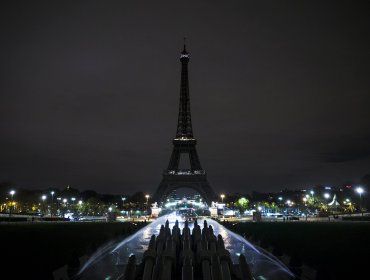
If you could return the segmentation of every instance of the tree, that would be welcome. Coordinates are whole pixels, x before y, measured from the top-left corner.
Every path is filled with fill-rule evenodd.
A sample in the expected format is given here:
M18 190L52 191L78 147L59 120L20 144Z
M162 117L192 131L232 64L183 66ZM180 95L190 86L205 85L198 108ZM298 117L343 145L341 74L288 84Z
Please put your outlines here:
M147 201L146 200L145 196L143 192L138 192L134 193L131 197L129 197L128 201L134 203L138 203L143 204Z
M354 212L355 212L356 208L354 204L350 202L346 204L345 205L344 212L346 213L350 213L350 214Z
M249 204L249 200L243 197L240 198L234 203L235 207L239 210L241 214L245 212L245 210L247 210Z

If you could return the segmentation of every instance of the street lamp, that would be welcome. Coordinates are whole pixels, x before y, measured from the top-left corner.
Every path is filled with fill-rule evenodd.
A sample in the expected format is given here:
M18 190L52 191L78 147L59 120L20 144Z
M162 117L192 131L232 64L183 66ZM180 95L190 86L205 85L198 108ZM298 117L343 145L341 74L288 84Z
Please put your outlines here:
M122 200L122 207L123 211L125 210L124 206L126 198L127 197L123 197L121 198ZM127 215L128 217L128 212ZM124 213L125 212L123 212L123 213Z
M222 204L223 202L223 200L225 196L226 195L222 194L220 196L222 200Z
M330 194L328 193L324 193L324 197L327 201L330 197ZM327 202L327 207L326 205L327 209L326 211L330 212L329 209L329 202Z
M51 216L52 218L53 210L53 197L55 193L54 191L51 191L52 200L51 205Z
M310 191L311 195L312 197L314 193L314 191L313 190Z
M305 210L306 214L305 212L306 222L307 220L307 213L308 215L307 211L308 213L307 208L307 200L309 199L305 196L304 198L303 196L304 207L305 205Z
M9 217L10 217L12 213L12 209L14 205L13 204L13 197L15 193L14 189L13 191L12 189L9 193L11 196L11 205L9 213Z
M44 211L42 212L45 212L45 201L47 197L46 195L42 195L41 200L42 198Z
M283 201L283 197L281 196L278 197L279 205L281 206L283 202L281 201Z
M362 187L358 187L357 186L356 191L359 195L360 197L360 205L359 203L360 207L361 214L363 217L362 206L362 193L364 193L364 189Z
M148 200L150 196L147 194L145 195L146 201L146 216L148 213Z

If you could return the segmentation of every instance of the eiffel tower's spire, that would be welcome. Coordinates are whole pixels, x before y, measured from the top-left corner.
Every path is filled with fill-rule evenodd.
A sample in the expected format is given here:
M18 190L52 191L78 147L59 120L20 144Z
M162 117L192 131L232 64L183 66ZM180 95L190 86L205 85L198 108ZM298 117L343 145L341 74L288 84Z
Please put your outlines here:
M186 50L186 37L184 37L183 41L184 39L184 45L182 54L188 54Z
M189 91L188 70L189 54L186 49L186 45L185 42L186 38L184 38L184 47L180 57L181 65L182 63L181 74L180 100L179 108L178 123L177 127L176 138L193 138L192 124L191 121L190 102Z

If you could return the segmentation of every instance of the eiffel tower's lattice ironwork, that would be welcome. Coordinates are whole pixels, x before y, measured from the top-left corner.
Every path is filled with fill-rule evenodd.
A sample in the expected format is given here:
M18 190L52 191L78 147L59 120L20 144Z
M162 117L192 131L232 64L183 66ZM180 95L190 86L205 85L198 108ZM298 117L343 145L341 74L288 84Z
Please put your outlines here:
M173 149L168 167L164 172L162 180L152 200L159 202L163 201L172 191L182 187L194 189L196 191L201 195L208 204L217 197L216 196L209 184L207 179L205 170L201 166L199 158L196 149L197 140L193 136L190 107L188 72L189 53L188 53L184 42L184 48L180 56L181 66L181 77L180 100L176 136L173 140ZM189 157L190 167L189 169L179 169L181 155L186 155Z

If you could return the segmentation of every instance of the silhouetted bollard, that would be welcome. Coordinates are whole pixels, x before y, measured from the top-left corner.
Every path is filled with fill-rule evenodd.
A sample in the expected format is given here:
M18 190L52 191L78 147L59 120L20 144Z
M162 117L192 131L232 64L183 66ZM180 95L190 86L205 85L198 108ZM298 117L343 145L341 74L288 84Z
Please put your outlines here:
M222 274L220 264L219 258L217 254L213 254L212 257L212 262L211 266L212 278L214 280L222 280Z
M222 275L222 279L225 280L231 280L231 275L230 266L231 262L230 253L229 251L225 249L224 242L222 237L219 233L217 240L217 253L219 256L221 268Z
M171 236L170 235L167 239L166 243L166 247L162 254L163 264L163 269L161 275L161 280L171 280L172 278L172 273L175 262L176 254Z
M193 280L193 272L192 259L188 256L186 256L183 262L182 269L182 280Z
M249 266L246 261L245 257L242 253L239 257L239 266L241 274L241 279L244 280L253 280L253 277Z
M160 277L162 269L163 263L162 264L162 259L163 258L157 257L155 265L153 269L152 278L152 280L156 280L161 278Z
M201 262L201 257L203 248L202 247L202 241L203 240L199 239L196 244L196 253L195 260L197 264L200 264Z
M156 239L156 252L157 254L161 254L163 250L163 248L165 244L166 236L165 238L166 233L165 235L165 230L162 224L160 231L160 232L157 238Z
M144 267L143 276L143 280L151 280L152 278L152 273L155 262L156 257L155 246L155 235L152 235L151 238L148 248L149 249L145 251L143 257Z
M209 250L213 253L216 253L217 247L217 240L215 236L213 235L209 235L208 240L208 246Z
M211 273L210 259L207 253L202 256L201 262L202 270L202 274L203 280L212 280Z
M190 241L189 237L185 237L183 241L182 251L181 252L179 258L180 258L179 262L182 263L184 262L185 258L189 258L192 262L193 263L194 256L193 255L193 251L191 250Z
M129 258L128 264L127 264L123 278L123 280L134 280L136 275L136 259L135 255L131 255Z

